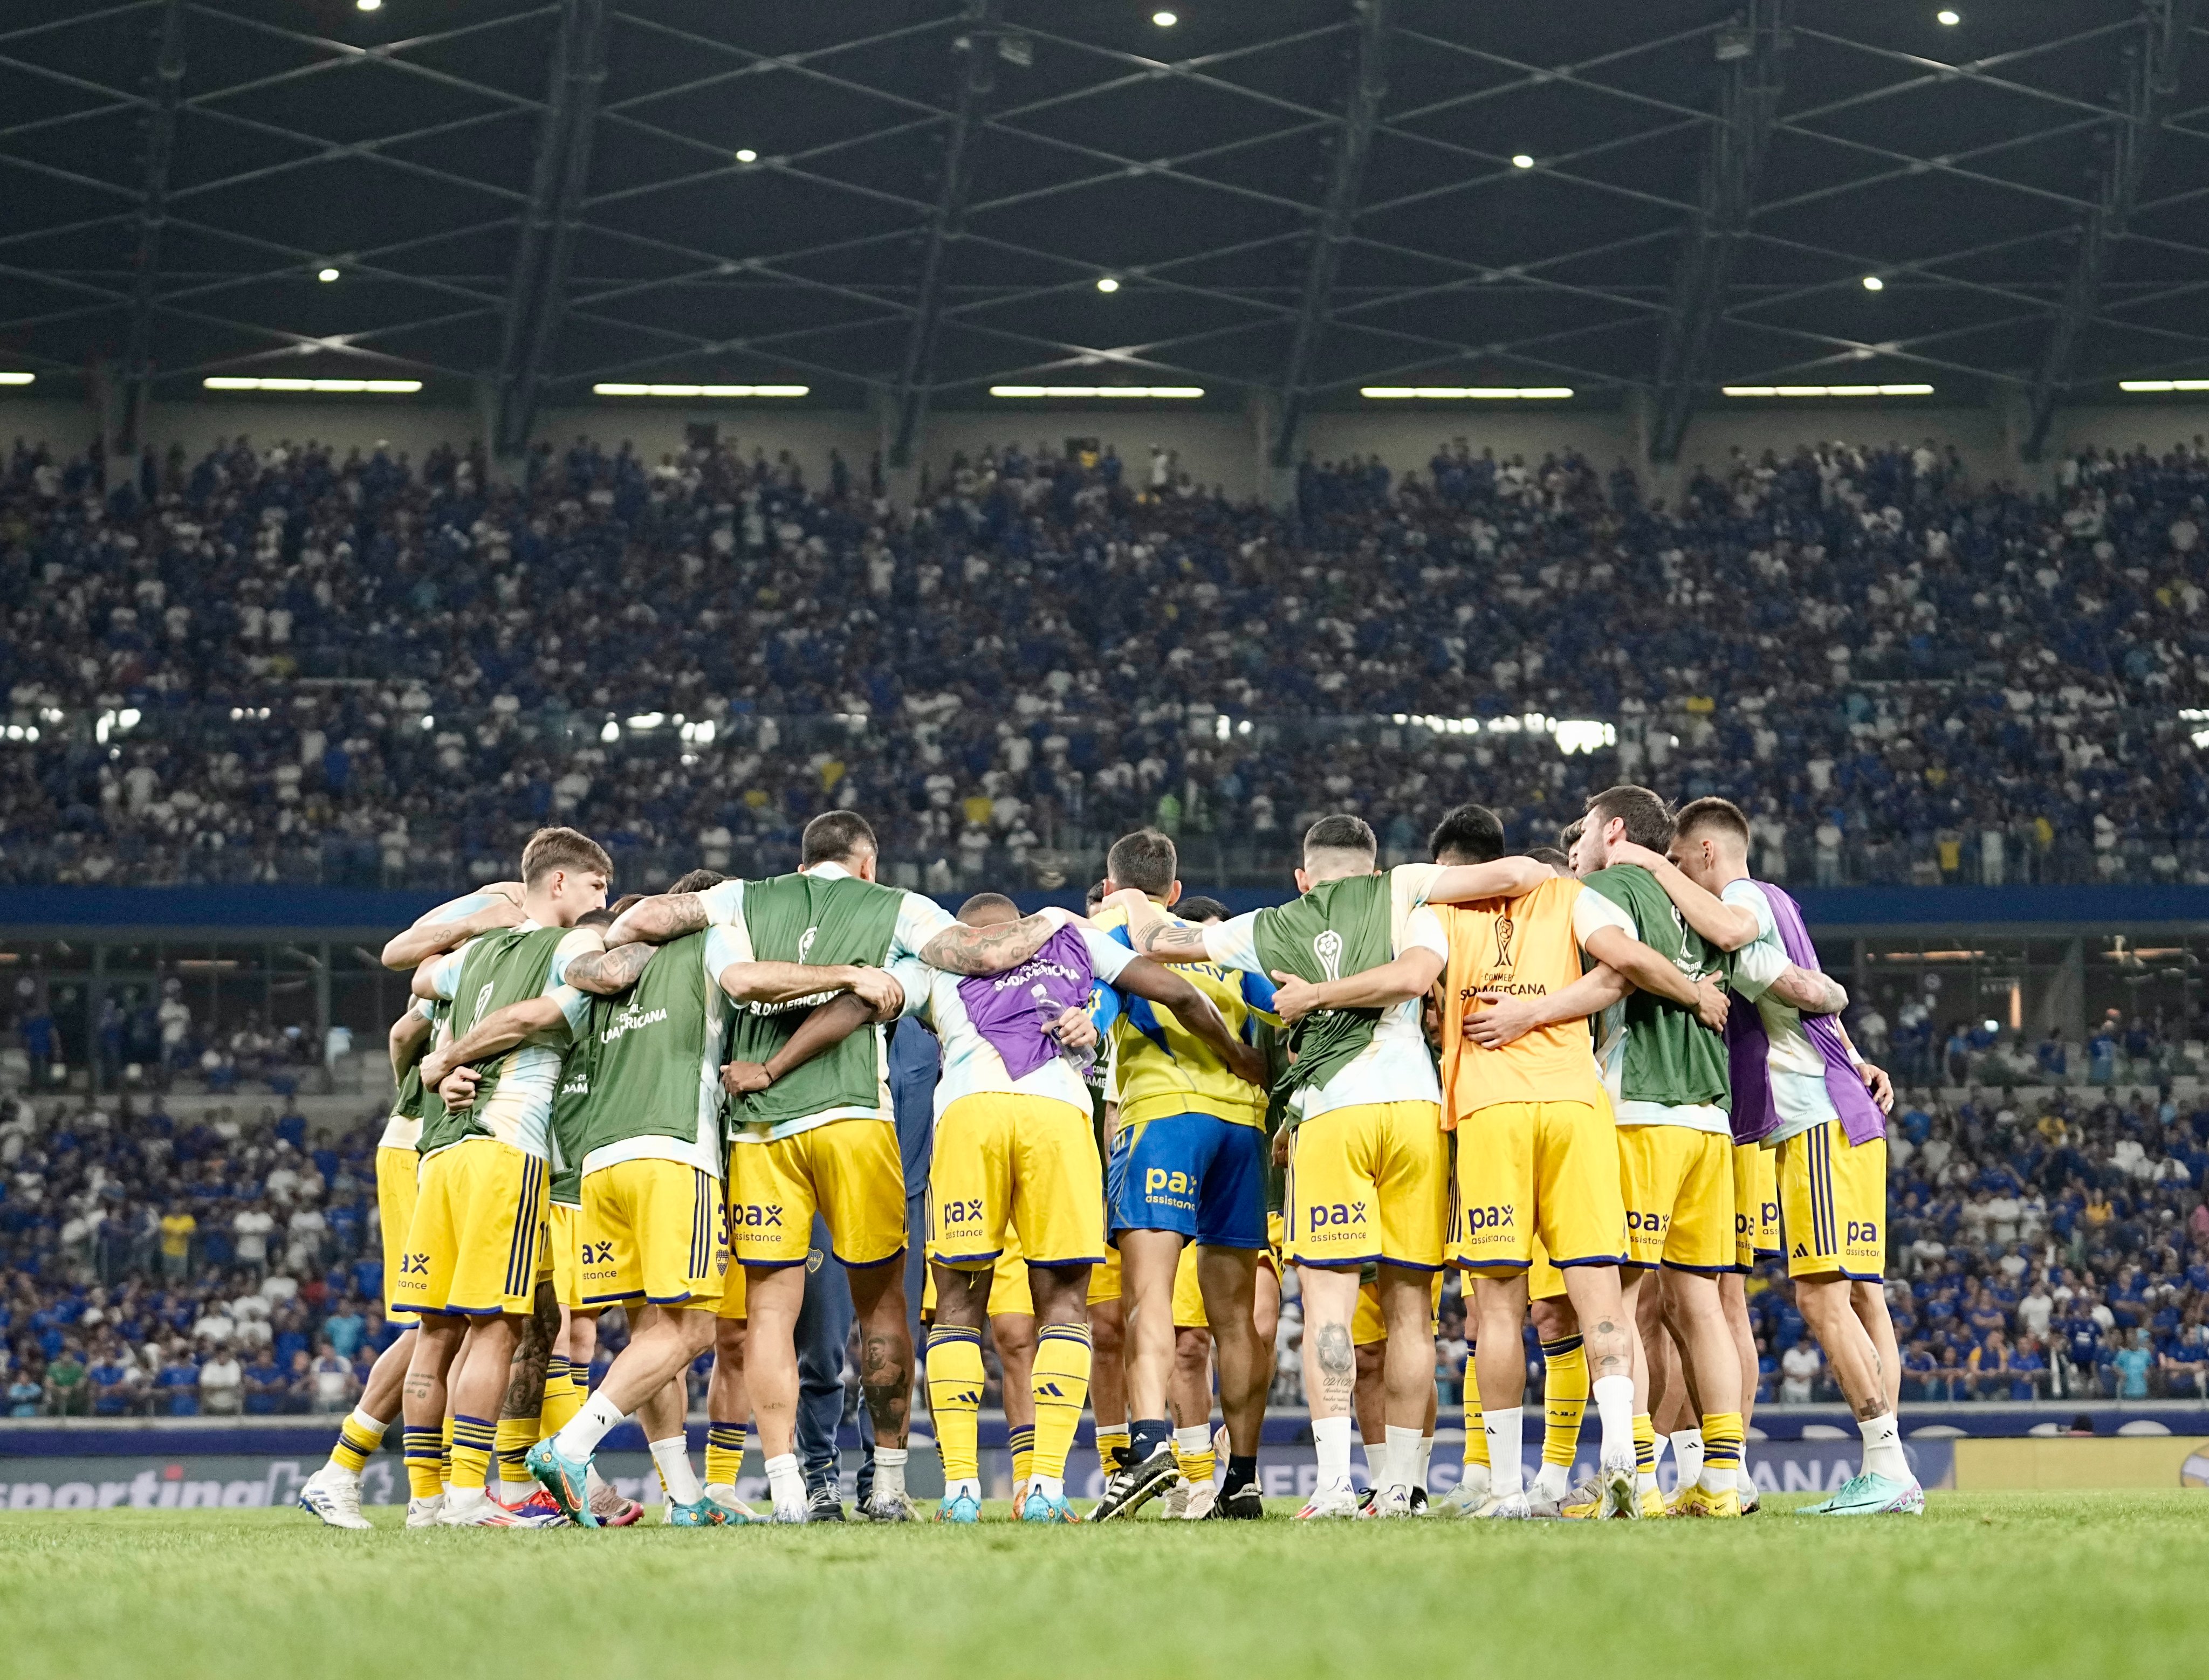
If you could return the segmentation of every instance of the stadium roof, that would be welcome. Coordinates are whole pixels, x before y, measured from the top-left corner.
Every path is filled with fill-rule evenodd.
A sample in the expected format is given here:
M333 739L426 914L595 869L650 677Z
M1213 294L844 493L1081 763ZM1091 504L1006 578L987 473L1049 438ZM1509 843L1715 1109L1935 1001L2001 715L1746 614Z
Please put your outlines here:
M858 0L734 5L695 0L15 0L0 42L0 361L66 379L98 364L160 395L184 396L208 375L419 377L436 386L492 382L507 420L604 381L805 383L822 403L966 403L997 381L1195 385L1226 399L1271 390L1288 410L1355 399L1363 385L1568 385L1592 397L1640 388L1664 419L1724 384L1923 382L1965 401L2012 387L2042 409L2134 379L2209 372L2209 56L2192 0L1641 0L1502 7L1435 0Z

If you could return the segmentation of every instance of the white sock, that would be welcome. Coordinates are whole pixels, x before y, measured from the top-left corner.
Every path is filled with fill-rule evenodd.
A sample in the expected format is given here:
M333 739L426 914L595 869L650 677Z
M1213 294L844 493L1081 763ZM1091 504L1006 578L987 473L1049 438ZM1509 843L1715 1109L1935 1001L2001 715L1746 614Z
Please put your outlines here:
M589 1460L604 1437L623 1420L626 1414L602 1392L593 1395L552 1439L557 1450L570 1459Z
M1634 1466L1635 1455L1633 1431L1634 1405L1633 1380L1629 1375L1598 1378L1591 1385L1591 1396L1598 1412L1601 1440L1600 1458L1604 1467Z
M1545 1461L1538 1471L1532 1487L1533 1497L1555 1501L1561 1500L1570 1491L1570 1467L1551 1464Z
M978 1501L982 1498L981 1485L978 1479L956 1479L947 1481L944 1497L948 1499L955 1499L963 1494Z
M1436 1442L1435 1435L1422 1433L1415 1462L1415 1468L1411 1485L1415 1490L1428 1489L1432 1455Z
M1191 1456L1204 1452L1209 1447L1211 1440L1209 1422L1185 1428L1177 1426L1171 1434L1176 1452L1183 1456Z
M793 1452L766 1460L765 1468L768 1479L773 1503L778 1510L804 1510L807 1504L807 1493L798 1459Z
M1381 1442L1366 1441L1361 1437L1358 1443L1365 1463L1367 1486L1376 1489L1387 1485L1388 1472L1387 1451L1384 1425L1384 1437Z
M1891 1412L1859 1422L1863 1445L1862 1472L1868 1474L1879 1474L1898 1481L1911 1480L1911 1474L1901 1444L1898 1417Z
M1672 1432L1670 1437L1676 1461L1677 1475L1676 1486L1683 1489L1696 1483L1700 1479L1705 1448L1700 1426Z
M875 1456L874 1497L878 1499L901 1499L906 1494L906 1473L909 1449L876 1447Z
M1484 1497L1491 1491L1492 1482L1490 1465L1476 1462L1464 1464L1460 1483L1472 1496Z
M503 1477L497 1479L497 1497L502 1503L511 1505L519 1504L537 1492L537 1485L533 1481L513 1482Z
M687 1451L687 1438L682 1434L648 1443L650 1453L664 1484L670 1501L677 1505L695 1504L703 1494Z
M1487 1409L1483 1415L1490 1461L1492 1494L1502 1497L1523 1492L1523 1407Z
M466 1510L485 1503L489 1498L487 1491L481 1488L452 1488L448 1486L444 1498L448 1510Z
M1746 1500L1761 1499L1761 1490L1746 1464L1737 1467L1735 1473L1737 1489L1741 1497Z
M1314 1419L1311 1423L1317 1462L1317 1485L1323 1488L1349 1483L1351 1420L1346 1416Z
M1416 1427L1405 1428L1391 1425L1387 1427L1384 1461L1387 1486L1409 1489L1418 1472L1421 1430Z
M1063 1499L1063 1478L1051 1477L1032 1473L1027 1486L1030 1496L1040 1492L1050 1499Z

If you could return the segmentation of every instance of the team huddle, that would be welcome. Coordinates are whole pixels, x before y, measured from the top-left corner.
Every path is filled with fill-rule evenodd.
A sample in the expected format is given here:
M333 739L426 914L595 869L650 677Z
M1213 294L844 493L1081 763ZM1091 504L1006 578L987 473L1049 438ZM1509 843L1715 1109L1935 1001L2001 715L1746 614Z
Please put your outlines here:
M398 1093L377 1161L392 1343L300 1503L330 1524L361 1528L360 1472L400 1414L412 1526L624 1525L641 1514L593 1468L600 1443L632 1415L645 1435L676 1526L806 1521L816 1510L799 1466L798 1327L816 1220L850 1280L874 1470L862 1517L910 1521L906 1450L915 1369L904 1257L924 1245L926 1389L945 1481L938 1521L978 1521L984 1334L999 1350L1020 1521L1123 1521L1155 1502L1188 1520L1261 1517L1257 1458L1285 1267L1297 1268L1316 1481L1301 1518L1423 1515L1436 1433L1435 1318L1446 1268L1466 1275L1472 1361L1463 1478L1436 1508L1472 1518L1737 1516L1756 1503L1743 1449L1757 1371L1743 1279L1783 1244L1797 1296L1863 1432L1862 1471L1814 1512L1845 1515L1923 1509L1895 1425L1899 1364L1883 1296L1887 1077L1857 1057L1793 900L1748 874L1748 823L1721 799L1670 811L1646 789L1598 794L1556 849L1509 857L1493 813L1460 806L1434 832L1431 862L1378 870L1372 830L1346 815L1310 826L1291 902L1240 916L1181 894L1172 841L1147 829L1117 842L1084 917L980 893L958 911L876 881L873 831L849 811L811 821L796 873L749 882L697 870L663 894L605 903L610 859L575 830L540 830L523 853L521 878L434 910L385 948L416 999L390 1034ZM883 1031L911 1016L938 1046L923 1230L912 1230ZM1530 1311L1546 1365L1541 1469L1523 1470L1524 1330ZM1067 1461L1086 1407L1106 1479L1086 1519L1067 1496ZM688 1450L686 1372L713 1353L703 1479ZM755 1514L734 1485L750 1431L764 1459L772 1510ZM599 1314L623 1306L629 1340L588 1392ZM1572 1482L1584 1409L1599 1419L1596 1475ZM1681 1460L1670 1504L1657 1491L1659 1424ZM1353 1416L1369 1473L1362 1498L1351 1477Z

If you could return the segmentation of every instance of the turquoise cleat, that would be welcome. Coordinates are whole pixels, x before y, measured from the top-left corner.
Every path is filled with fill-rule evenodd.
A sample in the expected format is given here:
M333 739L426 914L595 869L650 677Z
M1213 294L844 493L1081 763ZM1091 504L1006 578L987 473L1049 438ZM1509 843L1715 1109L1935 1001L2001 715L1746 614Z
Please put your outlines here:
M1083 1520L1063 1497L1054 1497L1032 1485L1020 1512L1020 1520L1025 1523L1079 1523Z
M1862 1473L1850 1479L1830 1498L1797 1511L1797 1515L1862 1516L1881 1515L1922 1515L1924 1509L1923 1490L1915 1479L1901 1481L1875 1473Z
M694 1503L672 1504L667 1518L667 1526L680 1527L699 1527L726 1526L754 1519L738 1515L710 1497L702 1497Z
M569 1459L558 1451L554 1439L546 1439L530 1449L525 1458L525 1466L564 1515L580 1527L594 1528L601 1525L591 1508L588 1482L589 1461Z
M981 1514L979 1502L971 1495L962 1493L955 1497L946 1497L939 1505L935 1520L939 1522L967 1525L978 1524Z

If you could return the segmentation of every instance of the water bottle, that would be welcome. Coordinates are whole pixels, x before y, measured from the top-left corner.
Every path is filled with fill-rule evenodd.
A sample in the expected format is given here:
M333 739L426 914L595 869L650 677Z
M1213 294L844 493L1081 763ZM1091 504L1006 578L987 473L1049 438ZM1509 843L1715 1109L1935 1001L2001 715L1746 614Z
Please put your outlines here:
M1050 999L1047 987L1038 982L1030 989L1038 1029L1053 1044L1062 1059L1079 1075L1086 1078L1093 1059L1091 1049L1075 1047L1061 1042L1050 1032L1062 1011Z

